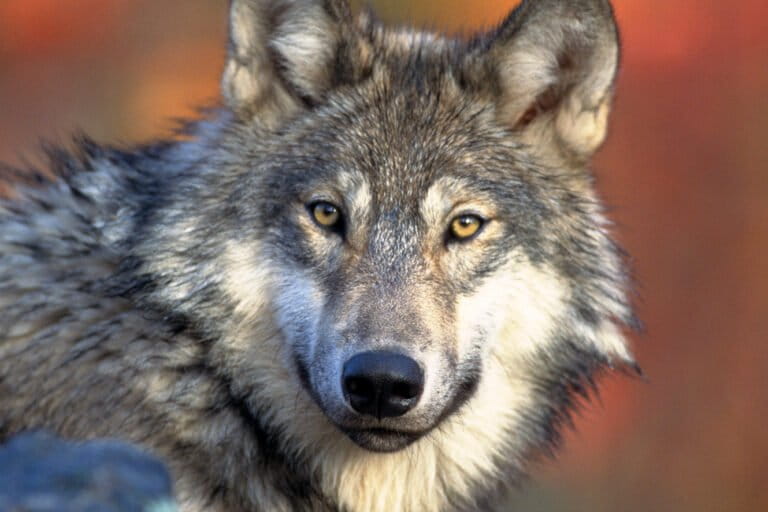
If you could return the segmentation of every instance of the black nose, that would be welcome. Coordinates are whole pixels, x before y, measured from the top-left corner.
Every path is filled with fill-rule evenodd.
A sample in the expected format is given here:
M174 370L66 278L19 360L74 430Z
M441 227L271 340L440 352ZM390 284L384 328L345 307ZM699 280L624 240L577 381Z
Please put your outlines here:
M417 362L404 355L383 351L371 351L356 354L344 364L342 375L342 386L347 399L352 408L359 413L374 416L378 418L401 416L416 405L423 389L423 373Z

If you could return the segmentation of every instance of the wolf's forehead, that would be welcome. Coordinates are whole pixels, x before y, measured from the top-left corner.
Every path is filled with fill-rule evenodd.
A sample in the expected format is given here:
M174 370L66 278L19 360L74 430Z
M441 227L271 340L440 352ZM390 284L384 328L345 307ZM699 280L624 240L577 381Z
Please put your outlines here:
M341 164L348 172L337 179L343 189L359 188L364 185L377 203L394 207L404 200L410 204L426 195L436 182L448 177L466 173L468 165L479 157L472 141L476 139L470 128L433 107L432 113L425 113L412 105L403 105L387 113L376 112L362 116L358 122L358 128L340 148Z
M508 131L499 126L494 113L487 103L470 95L458 95L437 78L426 85L404 79L382 84L369 84L361 94L334 102L318 116L314 134L324 133L331 144L318 144L313 136L309 151L324 151L326 163L321 180L331 179L345 198L355 197L354 201L361 210L367 201L379 212L388 214L382 219L404 221L415 216L428 198L431 211L454 196L471 196L479 189L483 190L483 199L491 201L494 191L503 191L517 177L518 149Z

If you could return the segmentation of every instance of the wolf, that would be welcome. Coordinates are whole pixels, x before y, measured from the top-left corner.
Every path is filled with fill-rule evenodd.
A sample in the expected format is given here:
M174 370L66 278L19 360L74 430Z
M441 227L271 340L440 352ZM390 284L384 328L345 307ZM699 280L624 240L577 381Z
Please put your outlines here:
M368 11L356 14L344 0L232 0L229 9L229 39L219 104L170 139L127 149L100 145L81 135L70 150L49 148L49 172L3 170L14 192L0 203L0 439L41 427L69 439L115 437L135 442L163 458L172 473L181 511L422 511L499 510L531 462L556 447L562 427L600 372L637 368L623 333L634 324L624 255L613 241L588 163L605 136L618 63L618 35L611 6L607 0L525 0L494 29L469 37L449 37L417 29L387 27Z

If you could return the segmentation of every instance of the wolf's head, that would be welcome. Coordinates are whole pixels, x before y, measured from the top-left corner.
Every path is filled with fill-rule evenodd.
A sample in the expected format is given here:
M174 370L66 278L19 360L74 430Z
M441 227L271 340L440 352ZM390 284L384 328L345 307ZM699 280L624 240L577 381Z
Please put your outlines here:
M597 363L630 358L613 323L628 317L617 253L606 235L584 162L603 140L618 56L617 37L609 3L602 0L524 2L498 29L470 41L452 40L421 32L385 29L368 14L354 20L345 2L330 0L235 0L231 8L229 57L223 79L224 98L238 120L233 145L244 173L236 203L245 210L270 267L274 305L279 327L291 349L296 375L330 420L361 446L374 450L396 450L432 430L471 398L482 381L489 382L500 410L514 390L504 379L561 379L556 373L573 358L588 371Z
M497 29L467 41L427 33L385 28L367 14L355 18L342 0L235 0L231 3L229 52L222 84L226 107L215 132L203 134L206 157L193 165L206 171L194 173L158 222L172 226L155 232L174 237L172 250L144 254L152 274L166 279L158 289L175 308L213 331L225 324L230 341L218 356L235 372L233 387L246 397L282 386L287 409L305 392L328 420L359 445L373 451L395 451L447 424L486 426L488 439L517 437L516 446L551 440L574 391L600 367L633 362L617 325L631 320L620 257L609 238L585 163L604 139L618 56L617 33L607 0L525 0ZM266 359L279 362L268 378L256 368ZM264 336L280 340L279 345L261 346ZM291 413L312 417L309 409Z

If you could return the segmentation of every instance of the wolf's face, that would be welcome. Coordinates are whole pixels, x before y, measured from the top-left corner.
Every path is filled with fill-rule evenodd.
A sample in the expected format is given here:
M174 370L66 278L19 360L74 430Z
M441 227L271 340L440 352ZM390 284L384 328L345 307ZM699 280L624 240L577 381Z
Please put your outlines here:
M245 342L238 315L253 319L268 303L286 352L287 378L300 384L328 419L361 447L377 451L398 451L453 418L480 410L494 414L499 437L508 429L527 428L521 436L547 441L582 378L605 364L632 362L616 324L631 319L618 252L608 237L585 163L604 137L618 51L610 5L602 0L524 2L497 30L467 42L417 32L388 30L364 15L355 21L344 2L312 0L233 0L229 55L222 84L229 120L216 136L215 187L230 190L226 201L200 207L206 225L233 229L223 262L223 275L210 275L209 282L224 284L234 308L237 353L227 364L243 368L234 384L245 391L259 375L248 361L266 356ZM211 231L209 254L222 250L212 245L222 234ZM526 403L526 409L507 410L511 399ZM190 266L188 282L201 279ZM282 374L266 382L272 387Z
M354 101L334 102L294 128L291 152L304 155L298 162L283 161L264 187L276 195L264 215L277 221L268 234L270 247L275 247L279 322L292 345L295 362L304 384L332 421L363 447L379 450L397 449L427 432L468 399L478 384L489 349L501 326L510 324L509 312L488 307L503 295L486 284L510 279L509 270L515 259L532 259L541 248L538 231L546 206L536 185L526 182L518 146L493 121L490 105L447 90L419 95L406 85L382 80L367 84ZM521 282L519 286L541 285Z

